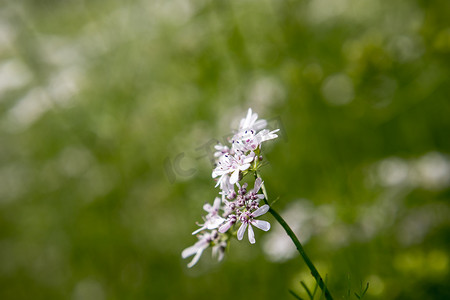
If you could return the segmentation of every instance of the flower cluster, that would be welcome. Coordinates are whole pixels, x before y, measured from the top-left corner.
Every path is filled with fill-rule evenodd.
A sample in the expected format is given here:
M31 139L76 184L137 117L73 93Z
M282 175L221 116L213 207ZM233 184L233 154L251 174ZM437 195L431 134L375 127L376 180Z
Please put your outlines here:
M213 256L217 256L219 261L223 259L225 250L229 241L233 237L242 240L247 230L250 243L255 244L255 238L253 226L267 232L270 228L270 222L255 219L269 211L269 204L260 205L260 200L264 199L264 195L259 192L263 184L262 179L258 177L254 182L253 189L248 190L248 183L240 183L246 174L255 173L260 166L263 159L261 152L261 143L278 137L276 133L279 129L271 131L265 128L268 123L264 120L258 120L258 115L249 109L246 117L242 119L238 130L229 141L231 145L227 146L219 143L215 147L216 166L212 173L212 178L217 178L216 188L219 185L221 197L216 197L212 206L208 203L202 207L207 213L203 218L204 222L192 234L197 236L198 240L194 245L183 250L182 255L183 259L195 255L188 267L195 265L205 249L212 246Z

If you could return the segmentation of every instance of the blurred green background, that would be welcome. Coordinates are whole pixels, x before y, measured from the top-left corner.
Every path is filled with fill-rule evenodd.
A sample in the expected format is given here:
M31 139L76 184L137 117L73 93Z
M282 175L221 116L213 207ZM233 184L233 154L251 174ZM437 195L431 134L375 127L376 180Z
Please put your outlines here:
M216 196L207 149L215 139L222 140L250 107L283 131L279 139L264 148L269 165L261 172L274 205L295 229L322 275L328 274L328 284L336 299L345 299L348 290L358 293L360 284L371 283L366 299L450 299L449 282L450 178L450 2L446 0L285 0L210 0L112 1L2 0L0 16L0 299L291 299L288 288L306 296L299 283L301 279L313 288L312 276L270 216L264 216L274 225L269 233L256 232L257 244L233 241L223 263L212 261L209 249L195 267L189 270L179 254L196 240L191 234L203 213L202 205Z

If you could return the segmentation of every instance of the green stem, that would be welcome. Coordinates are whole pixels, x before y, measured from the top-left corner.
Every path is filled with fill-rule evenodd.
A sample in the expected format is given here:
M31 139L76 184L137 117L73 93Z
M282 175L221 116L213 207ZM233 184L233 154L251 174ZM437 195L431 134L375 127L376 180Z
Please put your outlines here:
M331 300L333 299L327 287L319 273L314 265L307 255L302 245L298 239L295 234L283 218L270 206L269 211L272 215L284 229L295 245L298 251L307 265L310 270L312 275L324 293L327 300ZM264 202L269 205L268 200L267 192L264 183L263 183L261 187L265 197ZM257 171L255 173L255 177L260 177Z

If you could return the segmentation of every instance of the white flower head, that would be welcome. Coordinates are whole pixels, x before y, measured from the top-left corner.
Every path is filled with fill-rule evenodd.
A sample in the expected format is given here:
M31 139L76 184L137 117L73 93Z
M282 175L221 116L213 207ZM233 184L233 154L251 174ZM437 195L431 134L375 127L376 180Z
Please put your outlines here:
M195 255L191 262L186 265L190 268L194 266L199 260L204 250L211 246L212 246L212 253L213 257L217 257L218 261L222 260L224 256L225 250L227 246L227 241L222 239L220 234L215 230L209 232L205 232L201 234L197 235L198 241L194 245L187 248L183 250L181 255L183 259Z
M217 197L216 197L212 207L209 203L208 203L203 206L203 209L208 213L204 218L205 222L199 226L201 226L201 227L193 232L192 234L194 235L198 233L203 230L207 229L210 230L218 228L225 220L224 218L220 217L219 212L220 207L221 203L221 199Z
M203 218L203 224L196 224L201 226L191 234L197 234L198 242L182 251L182 258L194 256L188 265L189 269L197 263L205 249L212 246L212 253L219 261L223 259L228 242L233 237L237 235L237 240L242 240L247 230L250 244L256 243L253 226L267 232L271 227L270 222L255 219L269 211L270 208L268 204L260 206L260 200L265 198L263 194L259 192L263 184L262 178L255 179L253 189L247 190L249 184L240 182L245 174L255 171L260 167L259 162L262 158L261 153L261 144L266 141L277 138L278 129L272 131L265 129L267 121L258 119L258 115L248 108L247 116L240 121L238 130L230 140L231 146L218 143L215 147L216 166L212 172L212 178L217 178L216 187L220 186L220 197L216 197L213 204L206 203L202 208L208 213ZM238 230L236 224L240 222Z
M216 167L212 173L212 178L217 178L215 177L221 176L216 185L216 187L221 184L222 180L224 180L223 176L231 173L229 180L230 184L235 184L239 179L239 172L246 170L252 165L250 164L254 159L255 155L256 154L252 152L246 155L239 151L233 155L229 154L226 154L220 157Z
M252 226L253 225L258 228L264 231L268 231L270 228L270 223L266 221L260 220L255 220L255 218L260 216L266 213L269 209L269 205L265 204L253 212L247 211L241 214L238 220L242 223L237 233L238 240L242 240L248 226L248 236L250 243L255 244L255 239L254 232Z
M190 268L196 264L200 258L204 250L209 247L213 239L211 238L213 237L212 233L203 233L205 234L198 235L199 240L192 246L189 247L183 250L181 255L182 255L183 260L184 259L195 254L194 258L192 260L187 266Z
M279 137L275 133L279 131L278 129L271 131L264 129L267 125L267 122L264 120L257 120L258 114L252 114L252 110L250 108L248 111L247 117L241 120L239 129L237 133L233 136L231 140L232 144L232 151L236 150L244 152L253 151L259 148L262 142L273 139Z

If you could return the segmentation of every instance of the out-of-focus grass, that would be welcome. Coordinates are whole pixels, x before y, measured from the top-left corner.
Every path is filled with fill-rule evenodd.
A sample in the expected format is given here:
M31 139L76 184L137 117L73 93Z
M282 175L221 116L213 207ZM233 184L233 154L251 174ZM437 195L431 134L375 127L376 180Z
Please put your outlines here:
M366 299L444 299L449 297L449 231L450 141L450 101L450 30L448 1L328 1L175 1L3 1L0 17L0 299L218 299L290 299L289 288L302 294L300 280L313 284L304 264L285 247L275 225L269 234L257 234L257 245L234 241L223 264L214 263L207 253L196 267L188 271L179 253L196 240L190 234L200 219L202 203L213 200L217 192L210 177L211 165L203 147L213 139L220 140L230 132L229 124L244 116L248 106L283 129L280 139L266 148L269 165L262 171L271 199L279 198L274 207L290 217L307 251L323 274L328 274L330 288L338 300L350 288L357 293L361 282L371 282Z

